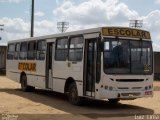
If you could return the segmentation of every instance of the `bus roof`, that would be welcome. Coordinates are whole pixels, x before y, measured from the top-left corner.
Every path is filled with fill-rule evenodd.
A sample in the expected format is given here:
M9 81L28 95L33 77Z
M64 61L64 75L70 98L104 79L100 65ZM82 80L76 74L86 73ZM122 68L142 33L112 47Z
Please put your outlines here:
M83 30L73 31L69 32L61 33L54 34L41 36L35 37L26 38L15 40L11 40L7 42L10 43L22 41L26 41L39 40L50 39L60 37L71 36L84 34L88 34L102 32L102 35L116 36L116 34L110 35L107 33L103 32L103 30L110 29L114 29L112 30L118 29L129 30L133 30L147 32L149 37L146 38L149 39L150 39L150 35L149 31L143 30L144 29L134 28L127 27L111 26L108 26L104 27L100 27L88 29ZM121 37L124 37L120 35L118 35ZM133 36L129 36L127 37L132 37ZM126 37L128 36L124 36Z

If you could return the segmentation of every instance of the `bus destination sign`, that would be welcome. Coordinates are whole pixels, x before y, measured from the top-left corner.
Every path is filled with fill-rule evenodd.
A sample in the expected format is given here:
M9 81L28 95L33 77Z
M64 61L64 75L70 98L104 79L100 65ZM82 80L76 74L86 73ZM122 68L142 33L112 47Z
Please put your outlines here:
M36 70L36 63L26 63L20 62L18 66L18 69L22 71L26 71L35 72Z
M102 28L102 35L107 36L111 36L122 37L137 38L147 39L151 39L150 34L148 31L139 30L137 29L123 28L109 27L107 28Z

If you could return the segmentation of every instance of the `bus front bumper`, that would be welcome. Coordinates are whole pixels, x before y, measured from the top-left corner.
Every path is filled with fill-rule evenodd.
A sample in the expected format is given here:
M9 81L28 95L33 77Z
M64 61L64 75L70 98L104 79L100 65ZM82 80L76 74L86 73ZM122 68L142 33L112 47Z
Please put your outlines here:
M100 96L99 94L100 99L124 99L128 100L126 99L130 100L128 99L133 99L145 97L153 97L153 91L152 90L144 91L111 91L103 89L100 90Z

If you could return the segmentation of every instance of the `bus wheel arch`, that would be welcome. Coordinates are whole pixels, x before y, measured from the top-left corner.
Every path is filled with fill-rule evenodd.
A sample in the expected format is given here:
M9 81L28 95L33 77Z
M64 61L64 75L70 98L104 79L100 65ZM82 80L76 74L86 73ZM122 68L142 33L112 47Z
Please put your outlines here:
M75 82L73 78L69 77L66 81L65 83L64 92L64 93L68 93L69 89L69 86L72 85L70 84Z
M81 105L82 101L81 97L78 96L78 91L76 83L73 78L69 78L71 79L67 79L65 86L65 93L67 93L68 99L71 104L76 105Z
M35 90L35 87L29 86L27 83L27 76L24 71L23 73L22 71L20 78L21 87L22 91L26 92L30 92Z
M22 81L22 76L25 75L26 75L24 71L22 73L21 71L20 80L20 84Z

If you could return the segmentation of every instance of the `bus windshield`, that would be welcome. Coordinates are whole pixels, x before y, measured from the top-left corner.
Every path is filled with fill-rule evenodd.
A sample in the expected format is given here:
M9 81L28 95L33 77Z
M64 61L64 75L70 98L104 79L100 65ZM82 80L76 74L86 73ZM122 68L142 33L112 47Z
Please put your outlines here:
M152 68L152 49L152 45L151 41L135 40L111 38L104 38L104 72L107 74L152 74L153 69Z

